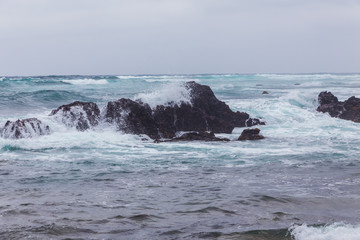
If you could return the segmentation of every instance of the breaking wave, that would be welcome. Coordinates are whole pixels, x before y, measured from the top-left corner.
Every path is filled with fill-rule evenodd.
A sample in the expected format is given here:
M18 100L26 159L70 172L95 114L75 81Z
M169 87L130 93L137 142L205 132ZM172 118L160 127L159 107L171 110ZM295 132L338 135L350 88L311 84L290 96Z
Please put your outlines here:
M293 237L297 240L345 240L343 239L350 240L358 240L360 236L360 225L353 225L341 223L334 223L334 224L323 226L317 227L313 226L309 226L305 224L298 226L294 226L290 228L290 232Z
M67 83L74 85L99 85L108 84L108 81L104 79L97 80L93 79L83 78L85 79L72 79L62 80L62 82Z
M135 96L135 99L138 99L146 103L148 103L151 108L155 108L158 105L174 105L178 104L179 105L182 103L186 103L191 104L191 97L190 90L185 87L184 83L179 83L175 82L173 83L165 84L155 90L149 92L143 93L141 93Z

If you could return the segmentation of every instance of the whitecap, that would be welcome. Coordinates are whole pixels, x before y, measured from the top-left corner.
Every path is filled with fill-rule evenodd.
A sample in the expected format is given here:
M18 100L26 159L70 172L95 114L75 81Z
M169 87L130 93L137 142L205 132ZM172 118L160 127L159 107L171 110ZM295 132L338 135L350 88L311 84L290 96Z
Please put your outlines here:
M335 74L325 73L323 74L255 74L255 76L259 77L263 77L268 79L279 80L324 80L328 79L337 80L347 79L349 80L360 79L360 74Z
M311 226L305 224L298 226L294 226L289 229L292 236L297 240L345 240L343 239L350 240L358 240L360 235L360 225L353 225L341 223L335 223L330 225L317 227Z
M62 80L62 82L69 83L73 85L97 85L108 84L108 81L104 79L97 80L93 79L83 78L85 79L72 79Z

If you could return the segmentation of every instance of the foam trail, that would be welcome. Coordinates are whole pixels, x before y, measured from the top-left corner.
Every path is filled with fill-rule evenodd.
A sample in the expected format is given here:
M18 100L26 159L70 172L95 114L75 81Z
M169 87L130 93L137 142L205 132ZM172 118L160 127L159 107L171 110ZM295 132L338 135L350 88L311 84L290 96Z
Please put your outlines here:
M135 99L139 99L144 102L149 104L151 108L155 108L158 105L173 105L177 104L186 103L190 104L191 102L191 97L190 90L186 88L184 84L183 83L179 83L173 82L175 83L171 83L163 85L155 90L147 93L142 93L135 96Z
M297 240L345 240L343 239L350 240L358 240L360 237L360 225L352 225L341 223L336 223L327 226L317 227L309 226L305 224L298 226L291 227L290 230L291 235Z
M99 85L108 84L108 81L104 79L97 80L93 79L89 79L85 78L86 79L76 79L62 80L62 82L69 83L73 85Z

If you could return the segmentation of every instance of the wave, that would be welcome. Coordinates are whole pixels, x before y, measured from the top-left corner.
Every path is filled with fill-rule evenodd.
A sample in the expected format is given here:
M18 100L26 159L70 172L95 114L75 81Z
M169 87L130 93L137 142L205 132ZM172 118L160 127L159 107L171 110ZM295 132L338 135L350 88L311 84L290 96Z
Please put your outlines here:
M142 80L149 83L162 82L183 82L191 80L195 80L200 83L200 79L196 78L194 77L196 76L178 75L120 75L122 76L117 76L118 79L127 80Z
M305 224L298 226L294 226L289 229L292 236L297 240L344 240L342 239L351 240L358 240L360 235L360 225L353 225L342 223L334 223L334 224L323 226L318 227L314 226L310 226Z
M83 79L71 79L61 80L61 82L68 83L74 85L101 85L110 83L105 79L100 79L100 80L85 78Z
M325 73L323 74L255 74L256 77L263 77L268 79L279 80L307 80L311 79L316 80L320 80L331 79L335 80L342 79L347 79L351 80L358 79L360 80L360 74L335 74Z
M191 104L191 99L190 90L186 88L184 84L175 82L173 83L165 84L161 86L155 90L145 93L142 93L135 96L135 99L139 99L144 102L149 104L150 108L154 108L158 105L173 105L177 104L179 105L182 103L186 103Z

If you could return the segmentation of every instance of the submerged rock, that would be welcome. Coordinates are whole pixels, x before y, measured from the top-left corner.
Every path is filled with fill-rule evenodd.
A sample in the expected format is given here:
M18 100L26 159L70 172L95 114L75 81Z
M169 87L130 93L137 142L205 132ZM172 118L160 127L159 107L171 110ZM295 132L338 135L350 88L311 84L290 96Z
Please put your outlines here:
M264 139L264 136L260 135L260 129L256 128L252 129L245 129L241 134L238 139L239 141L246 140L257 140Z
M61 106L50 113L50 116L53 116L64 124L69 127L76 127L76 129L80 131L84 131L94 126L98 125L100 118L100 111L96 103L89 102L85 102L75 101L73 103Z
M50 129L48 125L44 124L39 120L35 118L29 118L27 119L20 120L14 121L7 121L4 126L1 130L1 136L5 138L19 139L20 138L29 138L37 136L46 135L50 134Z
M158 126L153 117L151 109L149 105L138 102L133 101L129 99L122 98L116 101L108 102L105 111L105 118L107 122L116 124L117 128L121 131L125 133L138 134L145 134L154 139L159 139Z
M318 97L319 107L318 105L317 111L325 113L329 113L330 117L335 117L356 122L360 122L360 99L353 96L351 97L347 100L343 102L337 100L339 99L330 92L324 91L326 92L321 92Z
M179 137L176 137L172 139L166 140L155 140L156 143L163 142L170 142L189 141L230 141L230 139L224 138L217 138L213 132L190 132L184 134Z

